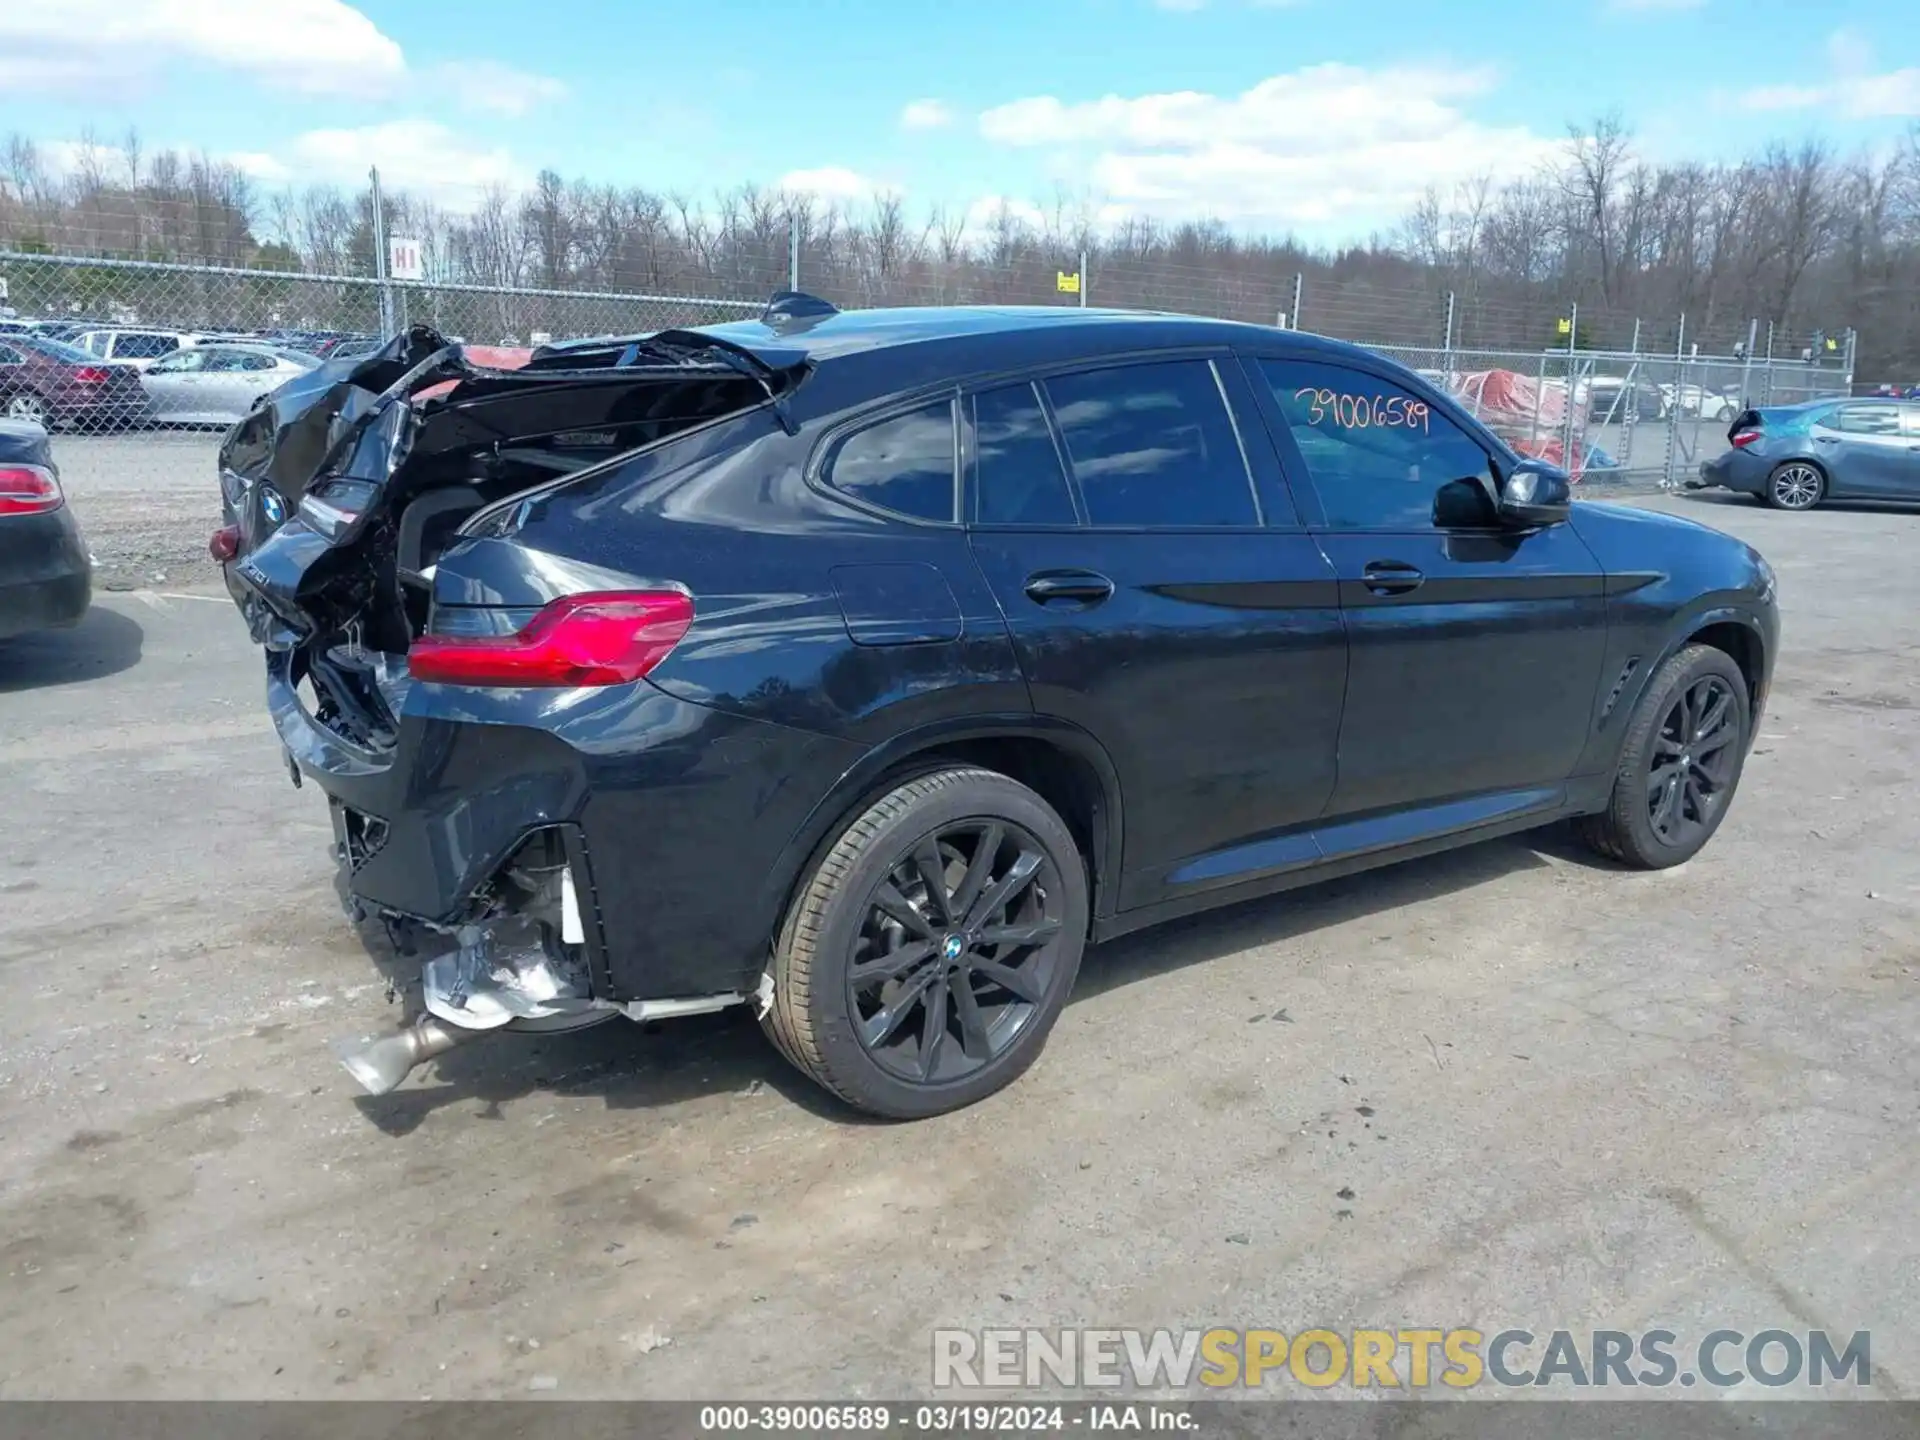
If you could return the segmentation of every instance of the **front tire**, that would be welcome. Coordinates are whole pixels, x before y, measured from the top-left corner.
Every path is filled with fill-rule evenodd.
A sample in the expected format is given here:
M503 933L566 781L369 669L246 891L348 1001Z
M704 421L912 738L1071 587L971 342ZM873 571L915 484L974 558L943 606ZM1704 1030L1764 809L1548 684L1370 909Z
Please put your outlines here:
M1765 497L1769 505L1777 509L1792 511L1807 511L1818 505L1826 493L1826 478L1821 470L1809 461L1787 461L1775 468L1768 478Z
M1663 869L1686 862L1704 846L1722 822L1738 784L1748 746L1750 711L1745 677L1729 655L1712 647L1696 644L1685 646L1660 667L1644 692L1629 724L1607 810L1578 821L1579 836L1594 850L1612 860L1640 869Z
M1038 794L1002 774L956 765L904 781L867 807L822 855L790 906L771 960L772 998L761 1025L790 1062L854 1108L893 1120L923 1118L969 1105L1011 1083L1035 1061L1073 986L1088 930L1089 890L1085 865L1066 824Z

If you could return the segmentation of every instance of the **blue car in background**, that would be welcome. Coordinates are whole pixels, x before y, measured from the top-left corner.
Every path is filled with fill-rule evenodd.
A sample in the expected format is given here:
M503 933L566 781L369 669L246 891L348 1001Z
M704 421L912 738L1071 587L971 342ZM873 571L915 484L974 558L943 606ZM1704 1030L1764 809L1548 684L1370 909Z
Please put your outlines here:
M1696 488L1721 487L1757 496L1775 508L1798 511L1810 509L1827 499L1892 500L1920 502L1920 402L1883 399L1820 400L1793 406L1744 410L1729 429L1730 450L1702 464Z

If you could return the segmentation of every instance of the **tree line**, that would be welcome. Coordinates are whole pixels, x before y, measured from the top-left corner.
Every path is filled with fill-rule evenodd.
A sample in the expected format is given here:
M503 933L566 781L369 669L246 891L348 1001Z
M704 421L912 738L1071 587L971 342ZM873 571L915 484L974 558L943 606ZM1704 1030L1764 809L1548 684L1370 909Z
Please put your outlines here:
M1557 160L1518 180L1479 179L1427 192L1392 231L1330 249L1285 236L1243 235L1213 220L1096 222L1093 198L1060 191L1041 204L976 216L938 207L916 210L891 193L850 204L746 184L703 197L541 174L522 192L492 186L458 207L400 191L383 196L388 232L419 239L430 280L480 286L744 299L785 287L796 230L802 286L844 305L943 303L1077 303L1060 283L1086 260L1086 297L1095 305L1185 310L1271 324L1299 298L1302 328L1378 344L1438 345L1450 310L1456 347L1534 349L1565 341L1560 322L1579 306L1579 343L1625 348L1635 333L1649 350L1673 346L1680 316L1704 353L1730 349L1755 321L1789 357L1819 334L1859 331L1859 378L1920 380L1920 126L1883 150L1846 156L1820 140L1768 145L1733 163L1658 162L1639 156L1628 128L1614 116L1571 130ZM236 166L207 156L148 150L132 131L109 145L89 135L56 158L18 133L0 149L0 243L8 249L346 276L374 273L372 193L324 185L268 190ZM539 326L543 312L505 296L480 328ZM339 301L364 325L370 297L347 290ZM97 279L89 296L128 282Z

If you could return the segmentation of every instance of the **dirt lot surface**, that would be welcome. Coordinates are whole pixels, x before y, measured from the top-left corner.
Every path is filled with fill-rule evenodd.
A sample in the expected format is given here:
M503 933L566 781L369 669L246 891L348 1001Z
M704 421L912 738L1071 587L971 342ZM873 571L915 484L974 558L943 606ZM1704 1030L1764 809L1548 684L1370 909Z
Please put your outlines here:
M259 665L229 605L170 578L102 598L82 628L0 648L0 1397L908 1396L927 1390L932 1328L1007 1324L1566 1327L1871 1331L1875 1390L1920 1396L1920 1144L1920 568L1920 514L1822 510L1802 517L1677 497L1657 503L1752 539L1780 571L1786 642L1773 703L1730 820L1702 857L1673 873L1634 875L1589 860L1556 831L1472 848L1137 935L1093 952L1043 1061L1010 1091L961 1114L909 1127L860 1123L797 1079L741 1015L467 1047L381 1100L358 1099L326 1043L391 1025L383 972L336 904L321 796L289 787L260 699ZM101 538L136 504L67 462L77 510Z

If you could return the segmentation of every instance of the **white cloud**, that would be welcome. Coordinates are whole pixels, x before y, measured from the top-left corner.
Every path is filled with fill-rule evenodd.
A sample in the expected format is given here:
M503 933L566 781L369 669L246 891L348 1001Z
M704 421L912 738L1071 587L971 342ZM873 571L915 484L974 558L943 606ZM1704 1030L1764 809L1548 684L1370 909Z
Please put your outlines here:
M356 7L341 0L0 0L0 92L130 88L165 77L174 67L198 64L243 75L279 90L365 99L395 97L411 77L473 110L516 116L567 95L564 83L492 59L454 60L431 66L423 76L411 75L401 46Z
M884 181L880 181L843 167L823 167L790 171L780 178L777 188L790 193L812 195L825 200L840 202L863 201L885 195L901 193L900 188Z
M1074 146L1079 177L1107 197L1106 218L1142 213L1304 226L1338 225L1346 230L1393 222L1427 188L1486 173L1502 176L1528 172L1560 145L1521 127L1489 127L1464 114L1459 103L1491 90L1495 78L1486 72L1409 65L1373 71L1340 64L1326 64L1275 76L1236 96L1181 91L1071 103L1049 96L1024 98L981 115L980 133L991 142L1020 147Z
M1849 119L1870 119L1920 117L1920 66L1874 73L1874 48L1856 31L1844 27L1831 35L1826 46L1832 79L1823 84L1784 84L1761 87L1738 94L1738 107L1758 111L1822 108Z
M157 73L171 63L195 61L242 72L303 93L365 95L386 91L405 70L401 48L360 11L340 0L60 0L0 5L0 90L63 89L80 85L126 83Z
M404 119L359 127L315 130L301 135L279 156L253 156L255 161L278 167L277 177L311 183L364 184L369 168L378 165L384 186L424 196L458 209L470 205L486 187L498 185L516 189L530 182L530 171L503 148L476 144L441 122L423 119Z
M1824 87L1788 84L1762 87L1742 93L1739 97L1740 108L1759 111L1801 109L1818 103L1826 94Z
M902 110L899 123L904 129L929 129L940 128L950 125L954 118L951 109L940 99L929 98L911 101Z
M486 59L447 61L433 67L430 78L467 109L514 117L522 116L535 109L566 99L570 88L557 78L532 73L502 62Z

